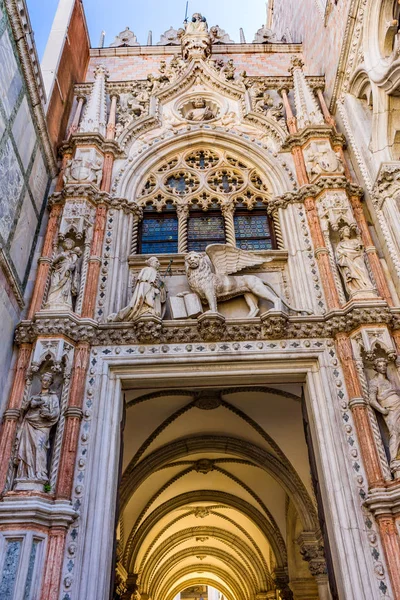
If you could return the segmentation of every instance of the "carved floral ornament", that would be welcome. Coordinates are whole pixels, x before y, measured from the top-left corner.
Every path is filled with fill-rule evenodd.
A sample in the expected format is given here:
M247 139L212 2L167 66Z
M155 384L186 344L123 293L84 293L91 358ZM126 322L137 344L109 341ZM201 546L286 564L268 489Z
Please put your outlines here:
M250 209L254 207L257 202L267 203L271 195L268 185L263 176L254 168L229 153L224 153L206 148L198 148L185 154L177 155L161 163L148 175L143 183L139 185L136 202L141 206L152 204L159 211L163 210L168 202L178 206L197 206L205 210L216 204L221 206L228 202L234 204L240 202Z

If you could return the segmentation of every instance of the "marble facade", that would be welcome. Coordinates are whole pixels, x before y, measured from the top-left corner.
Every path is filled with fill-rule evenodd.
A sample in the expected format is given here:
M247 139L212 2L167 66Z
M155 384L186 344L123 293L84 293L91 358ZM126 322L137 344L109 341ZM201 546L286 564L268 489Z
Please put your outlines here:
M362 65L378 47L361 49L361 31L354 26L349 2L275 0L253 44L235 43L225 31L197 12L180 28L167 30L157 45L142 46L128 27L107 47L91 48L87 73L67 90L69 121L60 137L58 170L42 117L32 106L25 75L27 58L12 40L21 17L12 1L0 2L0 48L5 66L0 99L0 131L1 291L6 335L15 334L14 368L4 392L0 450L0 597L51 600L172 600L189 589L212 586L227 600L392 600L400 597L400 477L399 434L400 278L399 173L394 134L391 153L378 146L379 107L373 107L371 147L362 146L353 124L370 118L370 95ZM396 97L387 74L397 75L397 8L382 0L383 13L393 17L391 28L381 21L379 33L391 51L383 74L366 69L377 87ZM62 0L58 15L64 14L63 31L86 26L80 1ZM361 28L371 28L375 7L366 0L358 0L356 14ZM324 46L313 58L315 39ZM68 47L60 60L73 61ZM11 357L11 342L0 350ZM334 40L331 51L320 39ZM48 220L42 219L47 194ZM353 123L347 107L356 107ZM306 28L304 5L311 15ZM386 123L396 128L396 114ZM58 176L48 196L49 181Z

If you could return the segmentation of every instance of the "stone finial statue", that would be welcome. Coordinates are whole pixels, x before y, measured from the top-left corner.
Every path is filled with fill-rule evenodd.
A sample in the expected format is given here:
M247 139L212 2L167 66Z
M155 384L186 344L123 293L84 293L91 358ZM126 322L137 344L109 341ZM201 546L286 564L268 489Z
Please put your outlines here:
M113 43L110 44L110 47L131 47L140 45L135 34L131 31L129 27L126 27L124 31L120 32L116 37Z
M75 246L74 240L67 238L62 243L63 250L57 254L52 263L52 270L50 287L46 304L44 308L50 310L73 310L73 297L77 296L79 292L80 279L79 266L79 259L82 253L80 248Z
M163 306L166 301L166 292L164 284L160 274L160 264L157 258L153 256L146 261L147 265L140 272L135 283L134 291L131 300L128 305L117 313L109 315L108 321L134 321L143 316L153 316L158 318L162 318L163 312Z
M396 467L400 467L400 463L397 459L400 447L400 390L396 389L389 379L387 373L388 362L386 358L377 358L374 363L374 367L376 374L374 378L369 381L369 401L371 406L376 410L382 414L388 428L389 434L389 442L390 464L391 468Z
M199 13L195 13L190 21L185 24L185 30L178 32L181 38L182 50L183 56L185 60L196 59L206 59L211 53L211 38L208 29L208 25L206 19Z
M218 26L220 25L216 25L210 28L210 33L212 44L233 44L234 42L227 33L223 29Z
M298 310L293 308L277 294L270 285L254 275L230 276L248 267L262 264L273 260L262 256L258 256L230 245L224 244L212 244L206 247L206 256L197 252L191 252L186 255L185 260L186 273L191 290L199 296L202 302L209 305L209 312L217 313L217 302L226 300L243 295L249 309L248 318L257 316L259 312L257 298L262 298L273 303L275 310L281 310L283 305L289 310L296 312L310 312L305 310Z
M49 438L51 429L58 421L60 414L59 400L57 394L50 389L53 382L53 373L47 372L41 376L41 390L39 394L34 395L29 399L17 441L18 447L16 460L17 464L16 489L35 489L48 482L47 462L48 458Z
M346 290L348 294L351 298L357 296L365 296L365 293L374 294L374 287L371 281L364 258L364 247L358 234L356 237L351 238L351 230L349 226L345 225L339 230L340 240L336 248L336 261L343 279Z

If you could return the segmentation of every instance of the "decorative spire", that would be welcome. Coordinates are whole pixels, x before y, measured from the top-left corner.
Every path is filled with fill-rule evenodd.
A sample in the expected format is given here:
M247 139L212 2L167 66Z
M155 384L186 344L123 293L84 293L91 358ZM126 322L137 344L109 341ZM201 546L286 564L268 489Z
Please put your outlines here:
M292 57L290 71L293 77L294 85L294 96L296 111L297 125L299 130L311 125L324 125L324 119L315 97L311 89L308 84L303 71L304 62L298 57Z
M106 132L107 117L106 94L106 80L108 77L108 73L104 65L99 65L95 70L94 75L95 79L93 87L87 103L86 108L80 129L80 132L86 133L93 132L99 133L105 136Z
M240 28L240 43L245 44L246 42L245 36L243 28Z

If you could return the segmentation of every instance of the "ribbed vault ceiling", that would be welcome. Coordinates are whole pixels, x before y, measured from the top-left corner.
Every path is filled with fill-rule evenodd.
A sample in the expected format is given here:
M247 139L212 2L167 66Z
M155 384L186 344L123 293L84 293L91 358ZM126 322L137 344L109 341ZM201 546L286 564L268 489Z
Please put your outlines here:
M226 388L207 390L125 391L126 415L124 434L123 469L120 490L120 517L119 532L123 566L130 575L136 574L139 591L153 600L172 600L177 593L192 585L210 585L222 592L228 600L248 600L260 593L275 589L274 570L288 566L288 506L298 521L298 528L308 531L318 530L318 524L310 479L308 458L303 429L300 384L288 384L271 387Z

